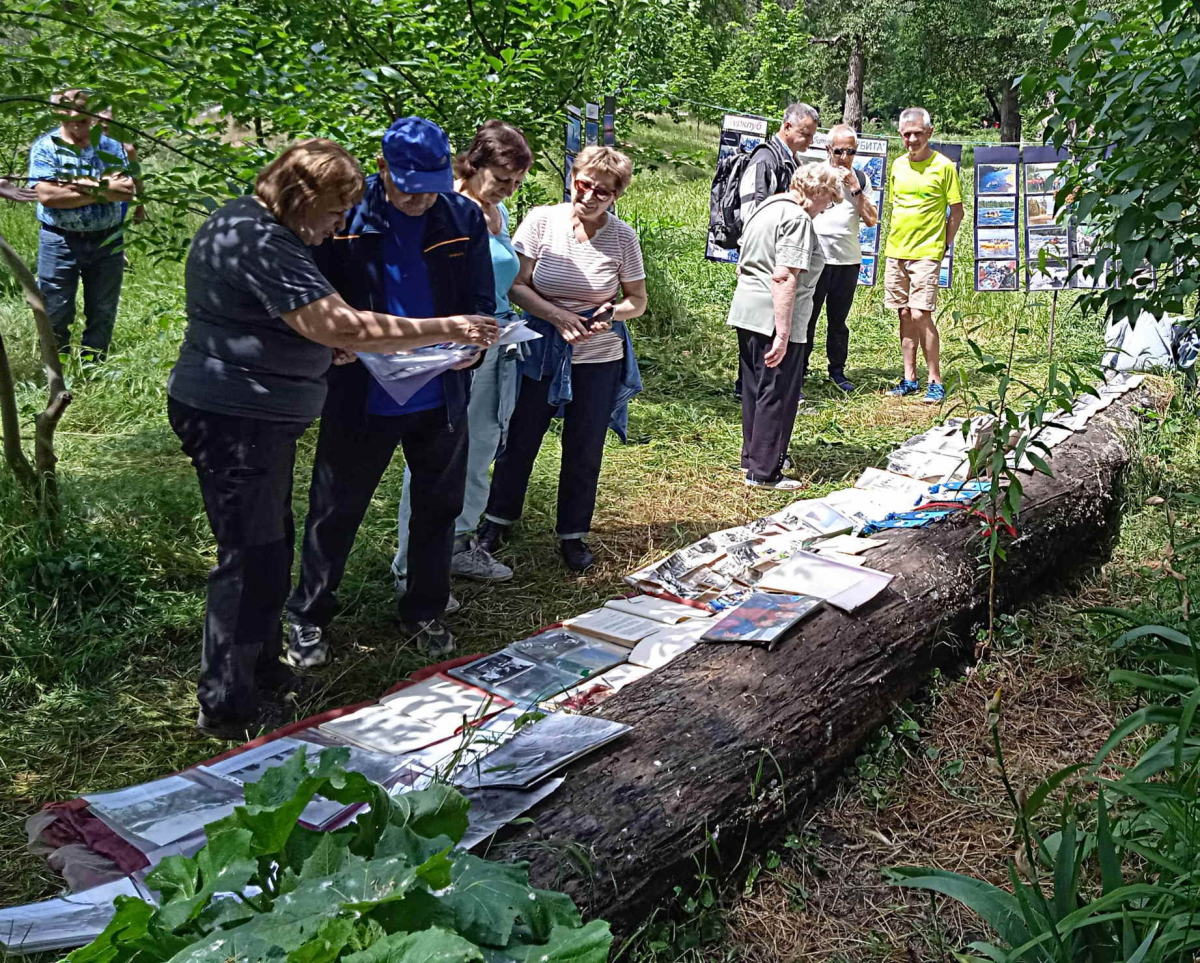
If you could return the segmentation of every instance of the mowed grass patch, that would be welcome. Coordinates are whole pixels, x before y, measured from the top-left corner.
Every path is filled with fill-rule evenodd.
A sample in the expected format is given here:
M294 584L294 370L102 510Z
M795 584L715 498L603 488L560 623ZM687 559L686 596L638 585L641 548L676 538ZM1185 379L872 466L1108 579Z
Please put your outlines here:
M183 331L182 268L174 263L154 263L133 251L111 360L102 368L71 373L75 398L57 436L65 511L57 534L34 522L7 475L0 474L0 831L0 904L45 897L60 883L40 859L24 853L23 820L46 802L150 779L201 761L225 747L192 734L206 571L213 561L213 546L194 475L166 421L165 382ZM535 468L524 520L502 557L517 571L513 581L492 587L455 583L464 608L449 620L463 652L487 652L621 592L625 573L710 531L779 509L790 496L747 491L736 468L740 449L740 413L731 391L735 375L734 337L723 323L735 280L732 268L702 259L716 130L662 120L629 131L639 160L635 180L619 209L641 236L649 272L650 312L631 325L647 388L631 405L629 446L609 437L592 541L599 563L586 577L571 576L561 564L553 531L559 456L558 428L551 430ZM791 446L799 475L816 495L848 483L867 465L882 465L890 449L950 411L881 395L900 376L896 325L877 289L860 289L852 321L850 376L861 388L848 398L823 379L822 349ZM398 635L389 569L403 464L398 455L375 496L348 567L334 633L338 661L317 675L323 686L309 708L314 711L373 697L423 663ZM962 266L939 314L947 358L965 358L968 335L997 353L1006 347L1014 319L1029 329L1017 339L1032 376L1045 369L1049 301L1020 295L974 295ZM45 402L28 311L12 291L0 298L0 323L18 376L22 415L26 425ZM1065 307L1059 306L1056 355L1084 357L1096 347L1096 324ZM0 228L32 262L37 250L31 207L0 207ZM301 441L295 497L297 520L303 522L315 429ZM538 179L553 194L552 174Z

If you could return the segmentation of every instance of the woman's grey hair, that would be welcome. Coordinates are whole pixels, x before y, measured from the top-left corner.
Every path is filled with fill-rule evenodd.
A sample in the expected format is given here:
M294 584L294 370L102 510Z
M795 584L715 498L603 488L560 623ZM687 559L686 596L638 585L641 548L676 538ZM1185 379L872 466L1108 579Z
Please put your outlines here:
M837 174L826 164L801 164L793 174L789 184L790 189L801 194L810 201L824 198L832 203L842 198L842 184Z
M819 124L820 121L819 112L816 108L806 103L800 102L790 104L786 109L783 118L784 122L790 122L794 124L805 118L810 119L815 123Z
M903 110L900 115L898 122L898 126L908 122L920 122L924 128L929 129L932 127L932 119L930 114L925 108L919 107L910 107Z

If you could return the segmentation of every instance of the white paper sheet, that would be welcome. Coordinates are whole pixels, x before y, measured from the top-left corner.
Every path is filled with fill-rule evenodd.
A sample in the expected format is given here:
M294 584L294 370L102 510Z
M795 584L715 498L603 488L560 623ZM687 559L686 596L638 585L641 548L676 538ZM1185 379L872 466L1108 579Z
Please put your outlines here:
M711 620L691 621L667 627L640 641L630 654L629 663L656 670L698 644L700 636L713 624Z
M843 535L837 535L814 543L813 548L819 551L824 551L828 550L850 555L857 555L875 548L884 546L886 542L876 539Z
M469 687L442 676L434 676L408 686L382 698L380 702L407 716L441 727L446 719L454 719L460 726L464 720L473 721L483 716L507 707L509 703L487 692Z
M156 847L166 845L202 830L205 825L229 815L243 801L240 787L230 782L226 788L215 782L211 785L180 776L172 776L113 792L83 796L94 814L124 837L134 836Z
M621 644L629 647L661 628L661 624L650 619L603 607L588 612L575 618L566 620L564 624L571 629Z
M696 607L682 604L648 595L642 595L631 598L608 600L602 607L668 624L676 624L685 620L699 618L703 619L711 617L713 613Z
M320 729L370 750L395 755L400 755L420 748L452 734L445 732L446 726L437 727L405 715L383 705L371 705L351 714L320 724ZM454 728L461 724L459 720L454 720Z
M890 583L892 576L869 568L845 565L814 553L803 552L784 562L763 576L761 588L798 595L804 594L826 599L831 604L849 612L873 598Z
M618 691L650 674L653 670L629 663L614 668L592 680L601 682L614 690Z

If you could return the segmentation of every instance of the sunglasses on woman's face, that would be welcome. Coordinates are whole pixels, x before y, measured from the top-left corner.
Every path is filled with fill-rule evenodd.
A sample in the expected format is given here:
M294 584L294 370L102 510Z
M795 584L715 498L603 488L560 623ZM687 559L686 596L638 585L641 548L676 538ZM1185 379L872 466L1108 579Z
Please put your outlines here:
M576 177L574 180L574 187L581 195L585 196L590 193L599 201L602 202L609 200L614 196L614 192L604 187L585 177Z
M856 148L830 148L830 153L836 156L855 156L857 152Z

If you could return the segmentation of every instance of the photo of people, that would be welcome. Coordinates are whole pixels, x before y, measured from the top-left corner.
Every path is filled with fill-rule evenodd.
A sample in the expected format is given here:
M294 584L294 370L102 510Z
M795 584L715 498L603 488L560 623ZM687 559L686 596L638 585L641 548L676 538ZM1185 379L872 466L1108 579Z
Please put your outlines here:
M976 256L981 259L994 258L1014 258L1018 257L1017 233L1015 229L1001 229L981 228L977 231L976 240Z
M741 137L741 145L742 149L748 152L752 151L763 142L763 138L755 136L743 134Z
M571 153L578 153L581 149L582 125L579 117L569 116L566 125L566 150Z
M979 261L976 265L976 290L981 291L1013 291L1018 290L1018 263L1016 259L1009 260Z
M1064 177L1055 174L1058 163L1046 163L1044 164L1031 164L1025 165L1025 186L1026 192L1031 194L1044 193L1053 193L1060 189L1065 181Z
M854 157L852 164L853 168L863 172L866 176L871 189L878 190L883 187L884 157L859 154Z
M1066 264L1060 261L1047 261L1044 267L1031 261L1029 268L1029 290L1055 290L1067 288L1068 268Z
M1041 251L1045 250L1048 256L1053 256L1065 258L1068 252L1067 227L1030 228L1028 232L1028 256L1031 263L1037 259Z
M858 280L858 285L872 286L875 284L876 272L876 256L864 256L861 263Z
M1016 226L1016 198L979 197L977 204L977 212L978 222L981 227L995 228Z
M977 193L981 195L990 194L1015 194L1017 183L1016 164L981 164L976 167L978 180Z
M878 224L870 227L860 226L859 235L859 242L863 251L874 253L877 249L878 243Z
M1104 268L1093 259L1074 262L1069 286L1075 289L1097 289L1105 286L1105 272Z
M1058 215L1058 211L1055 206L1055 199L1053 194L1045 194L1041 195L1031 195L1026 197L1026 222L1028 226L1041 226L1054 224Z
M1071 229L1070 238L1072 257L1087 257L1092 254L1097 243L1099 232L1095 226L1080 224L1074 224Z

